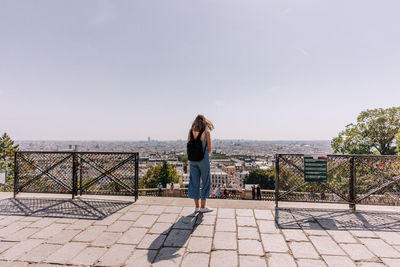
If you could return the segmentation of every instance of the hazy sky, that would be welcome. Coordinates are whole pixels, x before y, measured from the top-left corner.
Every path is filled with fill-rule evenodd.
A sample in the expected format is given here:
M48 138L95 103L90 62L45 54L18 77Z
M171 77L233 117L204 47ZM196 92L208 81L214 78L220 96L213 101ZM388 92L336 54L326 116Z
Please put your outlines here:
M0 0L0 132L6 131L15 139L90 140L143 140L149 137L161 140L184 139L195 115L202 113L215 123L215 130L212 134L215 138L272 140L293 139L331 139L349 123L355 120L361 110L400 105L400 1L336 0L274 0L213 0L71 1L39 1Z

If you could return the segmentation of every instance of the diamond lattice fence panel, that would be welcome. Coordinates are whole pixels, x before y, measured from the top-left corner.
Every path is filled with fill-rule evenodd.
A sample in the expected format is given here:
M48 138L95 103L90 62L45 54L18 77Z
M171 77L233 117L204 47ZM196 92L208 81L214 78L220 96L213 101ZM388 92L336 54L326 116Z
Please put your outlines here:
M17 192L53 193L72 193L72 171L73 167L72 158L72 153L56 153L18 152L16 156L17 160L18 181Z
M400 157L396 156L366 156L364 157L355 157L356 188L356 201L363 204L375 204L400 205Z
M136 154L132 153L77 153L77 172L79 187L82 193L87 194L112 195L134 195L135 191L135 166Z
M287 201L325 202L331 202L344 203L348 202L348 197L350 162L349 164L350 157L346 156L329 155L327 159L328 163L327 170L327 182L305 182L304 177L304 155L300 154L279 154L279 180L280 200Z

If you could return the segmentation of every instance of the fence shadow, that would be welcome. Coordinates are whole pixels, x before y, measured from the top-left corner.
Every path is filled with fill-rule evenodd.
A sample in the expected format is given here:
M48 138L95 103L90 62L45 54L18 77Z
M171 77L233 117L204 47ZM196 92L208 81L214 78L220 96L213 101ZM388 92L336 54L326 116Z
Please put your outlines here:
M400 232L400 213L392 212L363 211L341 210L309 209L289 208L275 208L275 223L277 228L286 229L320 230L363 230Z
M97 220L101 220L111 215L121 209L130 205L135 202L121 201L100 200L84 199L50 199L28 198L8 198L6 199L0 200L0 215L9 216L22 216L45 217L68 218L82 219Z
M148 262L156 263L156 262L168 260L181 256L178 254L180 249L185 245L191 235L201 223L203 220L203 214L198 212L197 217L194 213L187 216L183 216L175 223L169 228L162 233L151 243L147 257ZM161 249L156 253L150 249Z

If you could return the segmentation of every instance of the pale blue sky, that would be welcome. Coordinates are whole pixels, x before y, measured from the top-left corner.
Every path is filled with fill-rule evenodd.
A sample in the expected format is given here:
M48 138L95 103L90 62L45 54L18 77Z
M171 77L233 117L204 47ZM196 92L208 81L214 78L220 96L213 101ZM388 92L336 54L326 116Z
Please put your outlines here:
M247 139L270 140L295 139L331 139L350 122L354 121L359 112L366 109L400 105L400 1L336 0L275 0L244 1L230 0L175 1L165 0L122 1L40 1L0 0L0 94L2 113L0 117L0 132L6 131L16 139L86 140L143 140L149 137L161 140L184 139L195 115L202 112L216 125L213 137L224 139Z

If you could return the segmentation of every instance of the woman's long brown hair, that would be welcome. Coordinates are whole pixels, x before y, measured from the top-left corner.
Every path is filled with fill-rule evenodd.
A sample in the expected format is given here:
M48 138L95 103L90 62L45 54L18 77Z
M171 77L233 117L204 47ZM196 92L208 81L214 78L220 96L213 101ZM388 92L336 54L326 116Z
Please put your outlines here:
M214 129L214 124L213 126L212 122L207 119L206 119L204 115L199 114L196 118L192 124L191 130L194 131L199 132L203 129L205 129L211 131Z

